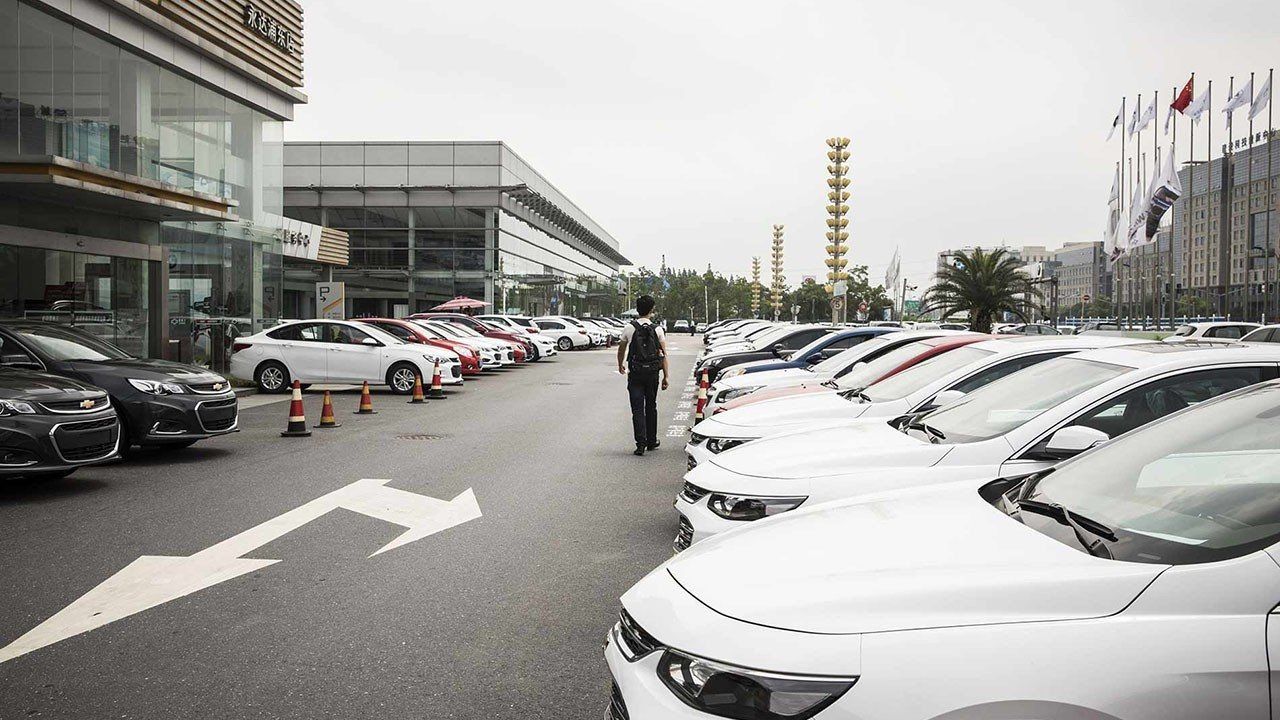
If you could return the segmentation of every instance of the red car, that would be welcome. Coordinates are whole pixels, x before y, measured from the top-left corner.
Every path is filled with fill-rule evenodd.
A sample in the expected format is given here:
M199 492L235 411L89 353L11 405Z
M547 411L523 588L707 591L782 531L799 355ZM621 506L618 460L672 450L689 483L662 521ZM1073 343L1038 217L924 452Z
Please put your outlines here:
M434 336L419 325L399 319L383 318L358 318L359 322L373 325L406 342L431 345L452 351L457 354L461 363L461 371L464 376L480 374L481 370L480 358L476 349L460 341Z
M516 363L524 362L526 359L533 360L539 359L539 354L534 344L522 337L523 333L517 333L498 329L479 321L473 317L459 313L432 312L414 314L409 317L417 320L418 318L450 322L470 329L475 332L485 336L501 339L513 343L516 347Z

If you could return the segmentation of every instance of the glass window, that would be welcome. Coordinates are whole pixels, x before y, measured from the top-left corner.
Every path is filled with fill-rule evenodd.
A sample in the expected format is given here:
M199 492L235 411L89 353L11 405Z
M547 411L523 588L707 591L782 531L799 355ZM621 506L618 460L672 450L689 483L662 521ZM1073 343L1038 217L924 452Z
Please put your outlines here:
M1223 326L1209 329L1205 334L1208 337L1227 339L1240 339L1243 333L1242 330L1248 330L1239 326Z
M329 324L325 326L327 332L326 336L329 342L345 344L360 344L365 340L371 337L369 334L347 325Z
M1070 424L1087 426L1103 432L1113 438L1169 414L1211 398L1262 381L1261 368L1222 368L1187 373L1156 381L1130 391L1103 403Z
M0 0L0 153L17 154L19 150L20 87L19 60L19 12L16 0Z
M885 376L889 372L901 364L918 356L933 347L934 343L926 340L913 342L898 346L873 358L867 362L856 365L838 381L838 387L842 390L861 390Z
M866 387L863 394L873 402L879 402L900 399L962 368L980 361L993 354L993 351L980 349L972 346L966 346L938 354L887 378Z
M847 349L867 340L871 336L863 335L851 336L839 339L827 345L824 351L840 350Z
M1190 412L1168 418L1064 464L1027 488L1026 498L1057 504L1109 527L1118 536L1115 541L1098 538L1115 560L1164 564L1186 564L1217 561L1236 557L1276 544L1280 534L1280 386L1269 384L1253 387ZM1080 545L1073 531L1056 520L1023 510L1018 515L1025 524L1074 548Z
M1012 359L984 369L965 379L950 388L967 394L990 383L1041 362L1066 354L1065 352L1055 352L1036 354Z
M113 345L90 334L55 325L21 325L11 328L24 342L29 342L40 351L58 361L95 361L129 359L129 355Z

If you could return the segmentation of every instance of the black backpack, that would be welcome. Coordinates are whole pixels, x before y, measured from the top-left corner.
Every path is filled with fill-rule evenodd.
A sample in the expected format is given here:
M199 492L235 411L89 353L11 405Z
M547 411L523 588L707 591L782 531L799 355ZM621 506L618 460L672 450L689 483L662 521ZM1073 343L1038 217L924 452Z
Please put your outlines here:
M637 321L631 321L634 331L629 348L628 359L630 366L634 369L655 369L661 366L662 355L656 327L653 323L642 324Z

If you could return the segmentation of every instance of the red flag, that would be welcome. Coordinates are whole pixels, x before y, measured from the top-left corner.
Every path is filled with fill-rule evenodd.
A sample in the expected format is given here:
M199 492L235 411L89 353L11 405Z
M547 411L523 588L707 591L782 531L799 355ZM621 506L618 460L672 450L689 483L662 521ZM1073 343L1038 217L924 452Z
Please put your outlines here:
M1187 82L1170 107L1182 114L1190 104L1193 98L1193 93L1194 75Z

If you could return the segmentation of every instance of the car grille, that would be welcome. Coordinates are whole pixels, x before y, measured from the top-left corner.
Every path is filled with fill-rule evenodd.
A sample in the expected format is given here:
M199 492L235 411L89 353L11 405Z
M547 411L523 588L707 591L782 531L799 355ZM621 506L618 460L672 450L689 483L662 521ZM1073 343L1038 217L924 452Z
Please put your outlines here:
M639 626L626 610L621 610L619 624L620 631L619 635L622 641L626 646L626 654L630 660L634 660L660 648L661 644Z
M703 497L707 495L709 491L686 481L683 485L682 489L680 493L680 497L691 503L695 503Z
M629 714L619 688L616 683L612 683L609 706L606 715L606 720L629 720Z
M229 392L231 389L230 384L224 380L199 383L186 383L187 387L197 394L219 394Z
M691 433L689 444L696 446L699 445L705 441L708 437L697 433Z
M673 548L675 552L680 552L689 548L692 543L693 537L693 529L691 524L685 516L681 515L677 534L673 544Z
M687 469L692 470L696 468L698 463L696 459L691 455L687 453Z
M234 426L237 420L237 401L234 397L223 400L215 400L201 403L198 412L200 422L205 431L214 432L226 430Z
M68 400L43 402L39 404L50 412L61 414L74 414L94 412L98 412L110 406L110 398L104 394L75 400ZM81 403L86 399L94 401L92 407L84 408Z
M451 368L451 373L452 377L456 378L461 376L461 369L460 365L453 365Z
M96 420L64 424L57 427L53 433L52 438L55 448L65 461L80 462L104 458L110 455L116 448L119 433L117 417L113 416Z

